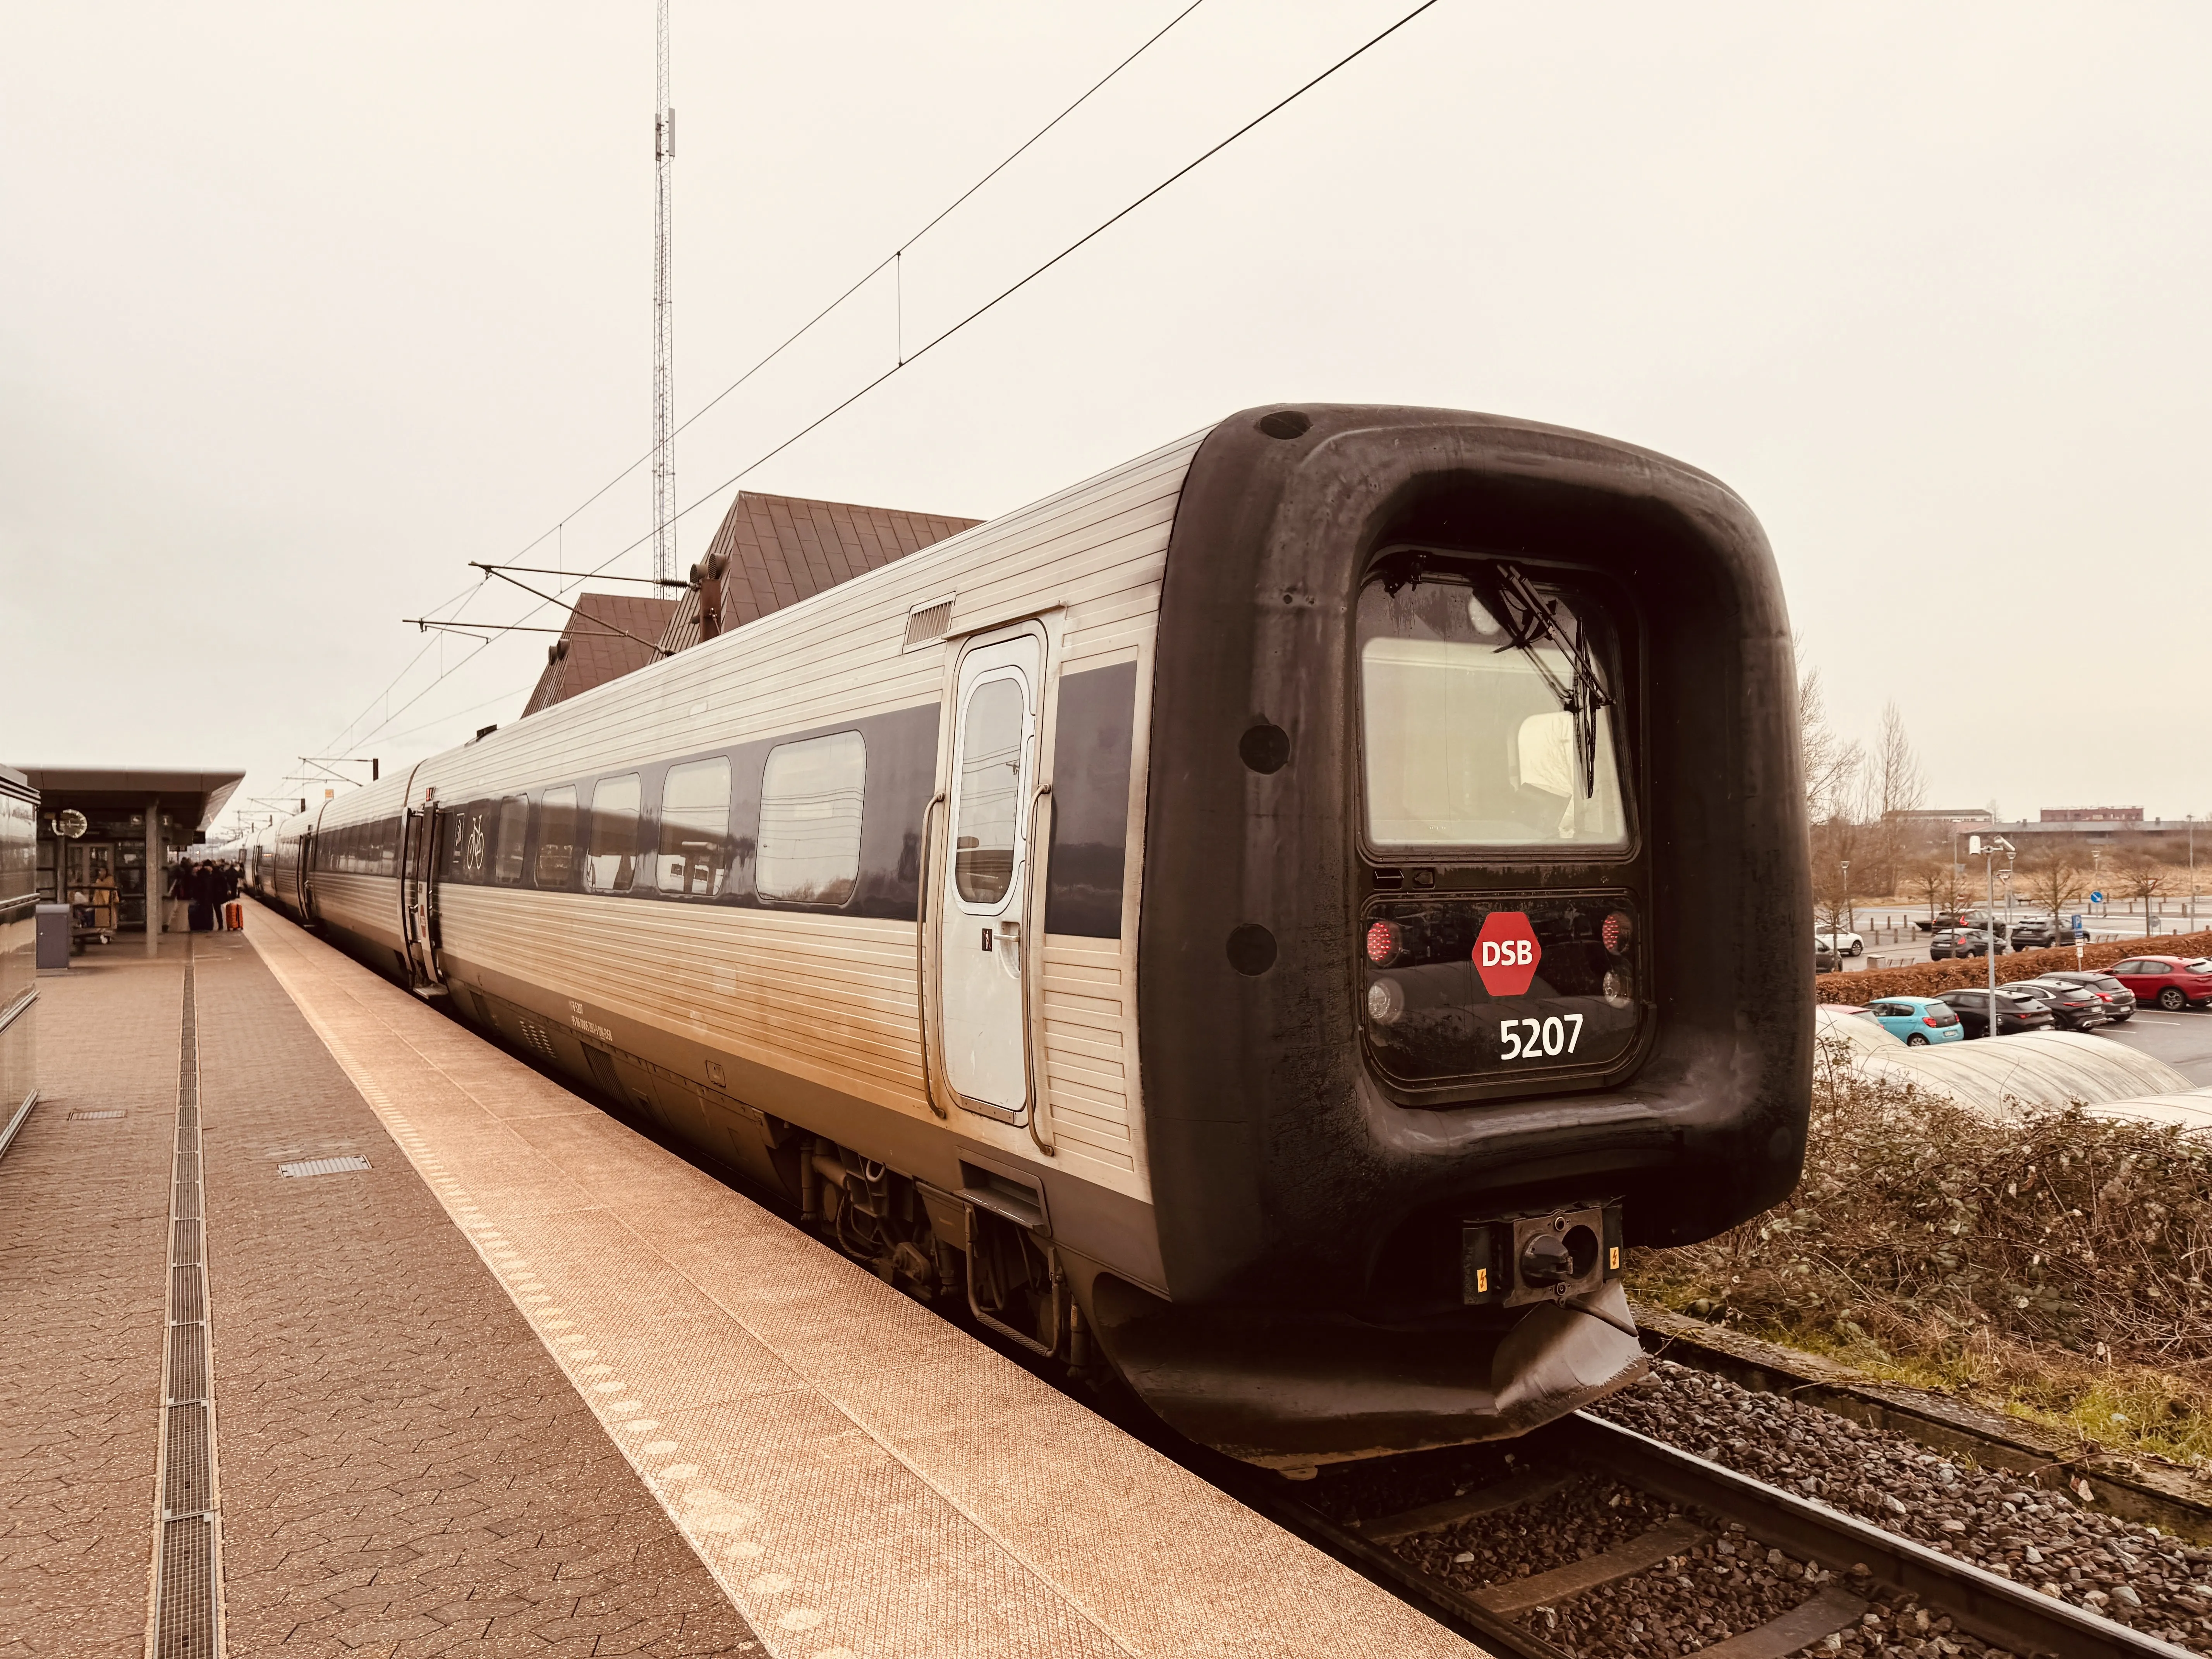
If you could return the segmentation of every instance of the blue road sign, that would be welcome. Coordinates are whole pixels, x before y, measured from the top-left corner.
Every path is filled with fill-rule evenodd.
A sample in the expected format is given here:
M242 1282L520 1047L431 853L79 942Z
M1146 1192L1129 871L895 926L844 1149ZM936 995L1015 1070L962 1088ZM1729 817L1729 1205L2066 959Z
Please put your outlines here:
M2083 919L2078 913L2071 916L2070 926L2070 930L2077 933L2083 932Z
M2094 904L2102 904L2105 901L2105 894L2100 890L2093 892L2089 896L2090 902Z

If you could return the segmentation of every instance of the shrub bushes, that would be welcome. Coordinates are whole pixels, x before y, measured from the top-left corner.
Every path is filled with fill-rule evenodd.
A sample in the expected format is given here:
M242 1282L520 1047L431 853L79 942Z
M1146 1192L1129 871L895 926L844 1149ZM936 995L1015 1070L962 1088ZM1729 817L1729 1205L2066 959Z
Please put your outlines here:
M1988 972L1985 958L1971 957L1852 974L1835 973L1815 976L1815 997L1820 1003L1858 1005L1884 996L1934 996L1948 990L1986 985ZM2212 932L2192 934L2101 942L2086 945L2079 965L2085 969L2104 969L2141 954L2197 957L2212 955ZM2075 949L2069 945L2001 955L1996 960L1997 981L2001 984L2077 968Z
M1632 1277L1635 1294L1778 1340L1978 1386L2114 1437L2197 1460L2212 1450L2212 1145L2165 1125L2094 1118L2076 1109L2001 1119L1855 1073L1830 1039L1818 1055L1804 1177L1796 1193L1765 1214L1701 1244L1639 1252Z

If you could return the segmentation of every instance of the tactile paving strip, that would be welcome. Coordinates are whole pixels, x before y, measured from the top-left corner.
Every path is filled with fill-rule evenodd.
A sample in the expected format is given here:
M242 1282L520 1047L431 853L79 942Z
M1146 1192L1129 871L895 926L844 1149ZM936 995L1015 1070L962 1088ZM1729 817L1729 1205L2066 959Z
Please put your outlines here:
M194 974L189 957L185 969L177 1122L173 1156L168 1328L159 1498L159 1542L155 1591L155 1659L219 1659L222 1649L217 1601L219 1568L214 1421L208 1358L208 1301L202 1237L202 1182Z

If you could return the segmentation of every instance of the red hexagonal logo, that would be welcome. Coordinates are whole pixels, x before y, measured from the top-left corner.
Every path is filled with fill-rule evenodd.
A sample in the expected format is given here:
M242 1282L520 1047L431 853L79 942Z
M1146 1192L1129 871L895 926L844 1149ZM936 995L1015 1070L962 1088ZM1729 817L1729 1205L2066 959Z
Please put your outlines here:
M1519 997L1527 993L1541 959L1542 949L1525 912L1492 912L1484 921L1473 951L1474 963L1486 991L1493 997Z

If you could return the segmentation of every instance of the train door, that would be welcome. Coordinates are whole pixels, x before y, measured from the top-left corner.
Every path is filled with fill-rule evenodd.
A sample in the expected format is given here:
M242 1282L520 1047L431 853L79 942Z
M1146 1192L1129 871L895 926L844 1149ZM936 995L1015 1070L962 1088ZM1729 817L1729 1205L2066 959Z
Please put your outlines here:
M949 807L950 851L933 908L940 919L938 956L945 1073L964 1106L1018 1121L1030 1100L1025 986L1036 942L1024 938L1044 647L1041 636L1026 632L975 645L963 657L957 676Z
M438 961L437 852L442 811L433 802L405 810L400 856L402 877L402 933L411 985L420 992L442 987L442 975Z

